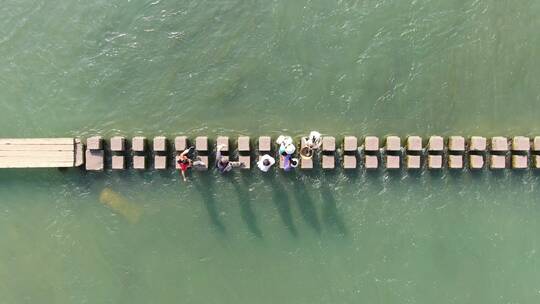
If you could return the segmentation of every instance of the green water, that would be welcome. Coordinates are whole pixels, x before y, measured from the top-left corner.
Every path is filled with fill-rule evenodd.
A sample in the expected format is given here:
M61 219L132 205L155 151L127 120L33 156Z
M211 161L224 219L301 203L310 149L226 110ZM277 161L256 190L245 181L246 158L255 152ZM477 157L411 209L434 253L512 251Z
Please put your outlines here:
M313 129L332 135L497 135L539 135L540 95L540 1L530 0L436 0L190 1L95 0L87 1L3 0L0 6L0 137L147 135L257 135L286 133L297 137ZM225 177L213 173L193 174L188 183L182 183L176 172L85 173L77 170L0 170L0 303L536 303L540 302L538 173L532 172L425 172L323 173L299 174L237 172ZM139 221L130 221L98 198L105 188L124 197L128 208L142 212Z

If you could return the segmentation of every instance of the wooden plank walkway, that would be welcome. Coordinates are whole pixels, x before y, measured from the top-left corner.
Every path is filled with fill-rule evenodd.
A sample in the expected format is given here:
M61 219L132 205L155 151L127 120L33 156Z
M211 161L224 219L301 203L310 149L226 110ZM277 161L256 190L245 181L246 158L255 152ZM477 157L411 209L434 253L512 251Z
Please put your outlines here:
M22 139L19 138L15 139L0 139L0 168L47 168L76 167L84 164L83 153L83 147L81 141L75 138L28 138Z

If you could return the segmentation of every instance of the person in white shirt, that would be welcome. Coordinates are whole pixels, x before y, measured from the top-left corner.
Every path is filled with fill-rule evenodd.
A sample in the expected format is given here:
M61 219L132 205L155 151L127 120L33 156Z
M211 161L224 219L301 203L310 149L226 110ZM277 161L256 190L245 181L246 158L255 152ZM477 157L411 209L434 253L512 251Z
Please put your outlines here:
M258 168L262 171L264 172L268 172L271 167L275 164L275 159L269 155L267 154L266 154L262 156L257 163Z

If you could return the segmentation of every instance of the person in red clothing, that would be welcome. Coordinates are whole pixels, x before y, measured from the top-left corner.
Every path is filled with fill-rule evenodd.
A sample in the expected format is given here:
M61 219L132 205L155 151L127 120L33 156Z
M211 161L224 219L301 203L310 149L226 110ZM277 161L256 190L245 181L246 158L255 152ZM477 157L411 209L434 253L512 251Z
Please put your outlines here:
M187 181L186 175L186 171L191 167L192 167L192 161L188 156L191 149L191 147L182 152L179 156L179 158L177 162L182 175L184 181Z

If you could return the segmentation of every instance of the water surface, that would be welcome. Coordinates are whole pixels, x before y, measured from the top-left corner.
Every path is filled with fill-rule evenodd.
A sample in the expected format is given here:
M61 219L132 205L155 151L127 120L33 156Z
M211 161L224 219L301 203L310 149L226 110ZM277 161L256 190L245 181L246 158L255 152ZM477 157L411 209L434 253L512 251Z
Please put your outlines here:
M302 135L313 129L331 135L485 135L537 135L540 97L540 18L540 2L531 0L392 1L388 0L338 1L139 1L78 1L5 0L0 8L0 137L117 135L230 135ZM538 227L538 175L534 172L428 172L322 173L235 173L225 177L213 173L191 175L189 183L181 183L176 172L125 172L87 173L77 170L3 170L0 179L0 303L514 303L538 303L540 294ZM116 192L141 217L133 221L99 200L103 190Z

